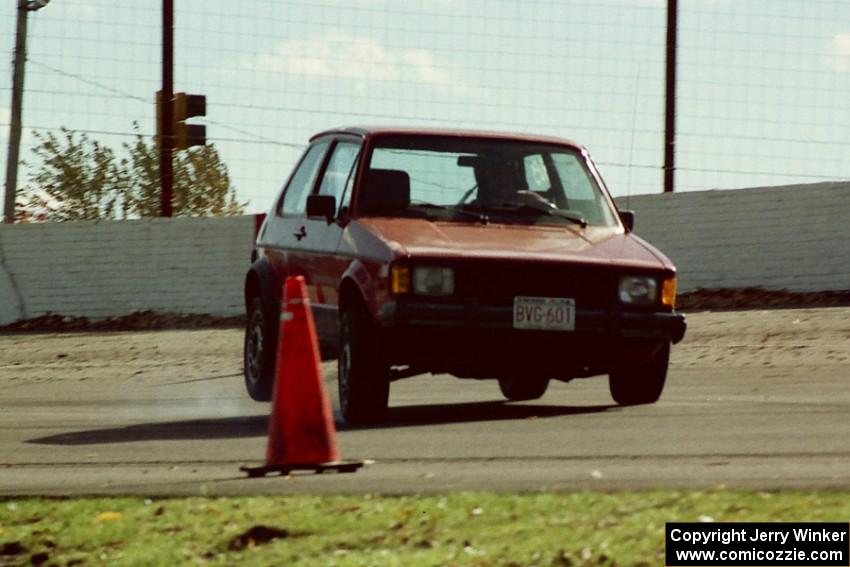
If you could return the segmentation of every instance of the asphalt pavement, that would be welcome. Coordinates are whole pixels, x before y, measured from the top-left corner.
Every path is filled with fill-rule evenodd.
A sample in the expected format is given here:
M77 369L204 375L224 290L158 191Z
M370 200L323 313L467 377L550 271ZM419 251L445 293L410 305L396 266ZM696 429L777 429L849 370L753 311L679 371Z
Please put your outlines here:
M353 474L295 474L251 480L238 470L241 465L261 464L265 454L269 405L248 400L241 382L240 330L1 336L0 350L0 495L80 495L101 494L190 495L306 493L427 493L451 490L547 490L747 487L761 489L850 488L850 309L692 315L690 336L674 356L666 391L658 404L625 408L613 405L604 377L552 383L542 400L520 403L504 402L495 382L460 380L445 376L422 376L394 383L387 422L357 429L338 422L338 441L344 458L366 461L363 469ZM333 395L335 362L323 363L327 386Z

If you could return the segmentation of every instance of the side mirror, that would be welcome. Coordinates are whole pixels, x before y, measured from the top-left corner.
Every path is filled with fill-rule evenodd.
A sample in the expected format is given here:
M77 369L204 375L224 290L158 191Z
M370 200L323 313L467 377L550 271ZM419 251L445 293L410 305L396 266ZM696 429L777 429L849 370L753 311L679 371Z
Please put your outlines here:
M620 210L619 213L621 220L625 226L627 232L631 232L634 230L635 218L635 212L631 210Z
M329 224L334 220L336 213L336 198L332 195L311 195L307 197L306 212L307 217L312 218L320 217L325 219Z

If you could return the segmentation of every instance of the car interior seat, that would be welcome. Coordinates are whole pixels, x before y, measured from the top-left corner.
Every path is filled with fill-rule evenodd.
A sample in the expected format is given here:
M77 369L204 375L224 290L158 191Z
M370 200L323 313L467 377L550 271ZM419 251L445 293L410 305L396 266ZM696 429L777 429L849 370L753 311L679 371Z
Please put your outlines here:
M410 179L408 173L400 170L378 169L369 169L364 183L361 187L357 205L360 214L369 215L378 215L406 208L410 202Z

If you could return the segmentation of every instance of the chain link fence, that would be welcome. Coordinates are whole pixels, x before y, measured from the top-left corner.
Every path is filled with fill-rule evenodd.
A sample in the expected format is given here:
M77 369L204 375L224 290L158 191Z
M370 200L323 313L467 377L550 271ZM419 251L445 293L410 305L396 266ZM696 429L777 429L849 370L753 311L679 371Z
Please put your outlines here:
M589 147L615 197L662 191L666 14L667 0L393 0L210 0L175 2L175 90L207 96L207 140L217 147L249 212L265 211L312 134L339 125L372 124L484 129L552 134L573 139ZM850 4L844 0L679 0L676 190L728 189L850 179ZM19 185L25 185L34 164L35 132L78 131L120 151L138 132L151 137L155 130L155 93L161 85L161 2L153 0L56 0L30 16L23 120L24 132ZM0 8L0 42L8 54L0 83L0 142L4 151L8 142L16 0L5 0Z

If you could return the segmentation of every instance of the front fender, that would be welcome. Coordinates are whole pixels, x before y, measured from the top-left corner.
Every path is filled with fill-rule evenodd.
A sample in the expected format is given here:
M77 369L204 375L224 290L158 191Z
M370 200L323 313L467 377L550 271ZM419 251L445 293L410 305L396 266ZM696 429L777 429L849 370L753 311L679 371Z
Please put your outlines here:
M386 284L388 265L380 265L370 266L359 260L354 260L343 273L341 278L340 293L341 303L353 300L356 296L352 297L353 292L358 294L365 304L370 314L376 319L379 307L386 299L387 293Z

